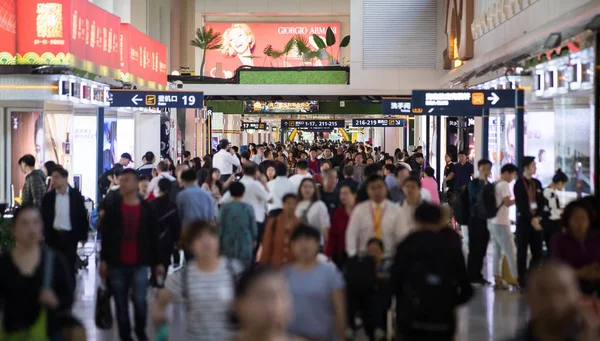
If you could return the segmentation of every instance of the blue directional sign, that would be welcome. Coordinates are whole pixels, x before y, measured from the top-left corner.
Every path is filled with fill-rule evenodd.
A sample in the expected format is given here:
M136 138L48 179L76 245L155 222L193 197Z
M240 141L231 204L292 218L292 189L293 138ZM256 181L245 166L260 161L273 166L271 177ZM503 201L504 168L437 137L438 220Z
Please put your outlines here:
M411 98L383 98L381 104L382 102L382 111L383 115L411 115Z
M515 107L523 103L517 104L516 100L517 90L473 90L465 89L459 90L443 89L441 90L413 90L412 97L412 105L411 110L413 114L421 115L430 114L434 115L473 116L481 113L482 109L505 108Z
M383 118L385 119L359 118L361 119L352 119L352 127L407 127L407 120L405 119Z
M330 131L336 128L345 128L345 120L281 120L281 128L284 129L288 128L288 129L311 130L315 131L320 130L328 130Z
M147 91L125 90L110 90L108 100L111 107L134 107L145 108L149 107L154 108L203 108L204 96L203 92L177 91Z

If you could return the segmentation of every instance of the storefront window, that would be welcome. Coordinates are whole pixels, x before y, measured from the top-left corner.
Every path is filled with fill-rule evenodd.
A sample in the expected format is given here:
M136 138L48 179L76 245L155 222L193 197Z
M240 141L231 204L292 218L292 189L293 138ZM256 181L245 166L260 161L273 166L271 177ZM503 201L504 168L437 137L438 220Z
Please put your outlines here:
M10 137L11 155L11 184L14 191L11 196L18 199L25 182L25 175L21 170L17 162L23 155L30 154L36 157L36 166L41 169L45 161L44 156L44 125L43 118L40 112L12 112L10 125L11 133Z

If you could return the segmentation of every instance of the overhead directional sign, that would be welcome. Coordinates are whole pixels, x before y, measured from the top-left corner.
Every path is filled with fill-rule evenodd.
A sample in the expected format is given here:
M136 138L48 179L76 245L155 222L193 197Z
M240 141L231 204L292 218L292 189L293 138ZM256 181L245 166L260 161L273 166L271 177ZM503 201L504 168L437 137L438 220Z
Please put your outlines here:
M281 120L281 128L284 129L288 128L289 129L312 130L331 130L335 128L345 128L345 120Z
M383 115L411 115L411 99L407 97L408 98L383 98L381 104L382 102L382 111Z
M266 130L267 128L267 124L263 122L242 122L241 125L241 130L246 130L250 129L259 130Z
M480 113L482 109L505 108L509 108L517 106L516 100L517 90L471 90L467 89L457 90L443 89L441 90L413 90L412 99L412 106L411 110L413 114L430 114L434 115L443 114L447 115L452 114L459 116L469 116Z
M407 119L380 119L364 118L359 119L352 119L352 127L407 127Z
M148 107L157 108L203 108L204 96L203 92L177 91L147 91L125 90L110 90L108 100L111 107L137 107L144 108Z

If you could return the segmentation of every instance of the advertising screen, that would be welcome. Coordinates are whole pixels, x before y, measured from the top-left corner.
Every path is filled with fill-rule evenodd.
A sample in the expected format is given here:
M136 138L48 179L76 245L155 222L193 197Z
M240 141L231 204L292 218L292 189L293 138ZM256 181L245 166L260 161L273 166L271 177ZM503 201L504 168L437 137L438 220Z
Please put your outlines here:
M244 101L244 112L249 113L313 113L319 111L319 105L318 101L292 102L266 101Z
M73 116L73 175L79 177L81 184L81 192L84 197L95 198L97 186L96 177L96 135L97 131L96 124L96 117L92 116Z
M16 36L16 0L4 0L0 2L0 65L4 65L15 64Z
M305 38L308 47L315 52L318 48L313 37L313 33L325 40L327 28L331 26L336 38L336 44L326 50L333 58L338 58L340 35L340 23L207 23L205 27L221 34L221 48L217 50L208 50L206 54L206 63L203 75L220 78L232 78L236 69L244 65L266 67L294 67L308 65L320 66L329 64L327 60L314 59L305 63L297 48L292 49L289 53L278 58L269 57L264 53L270 48L276 51L282 51L286 45L293 37L300 36Z
M20 193L25 182L25 175L21 170L18 161L21 157L27 154L33 155L36 160L36 168L42 169L45 161L44 156L44 120L40 112L11 112L11 122L10 126L11 132L10 136L11 166L11 184L14 188L14 197L20 197Z

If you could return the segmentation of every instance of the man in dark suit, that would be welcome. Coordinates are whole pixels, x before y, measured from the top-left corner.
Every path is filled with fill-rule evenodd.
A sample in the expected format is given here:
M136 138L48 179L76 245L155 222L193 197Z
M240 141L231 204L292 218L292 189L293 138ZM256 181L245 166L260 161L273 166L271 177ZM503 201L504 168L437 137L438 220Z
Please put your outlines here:
M53 189L44 196L41 207L44 223L44 232L46 244L57 252L61 253L68 263L69 267L74 277L76 272L75 267L75 263L77 255L77 246L79 241L83 242L87 241L89 225L88 214L82 195L68 184L68 171L59 166L51 173Z

